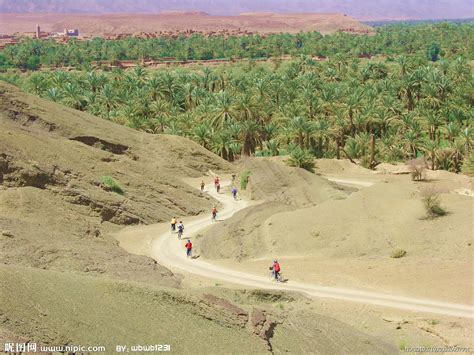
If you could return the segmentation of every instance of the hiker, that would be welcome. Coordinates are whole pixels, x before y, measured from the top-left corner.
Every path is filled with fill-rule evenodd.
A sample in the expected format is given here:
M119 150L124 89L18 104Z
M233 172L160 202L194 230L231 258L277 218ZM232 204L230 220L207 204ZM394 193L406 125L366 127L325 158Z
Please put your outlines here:
M234 172L232 175L232 183L234 183L236 179L236 175Z
M211 208L212 217L212 221L216 221L217 211L217 209L214 205L212 209Z
M237 200L237 189L234 185L234 188L233 186L231 192L234 199L235 200Z
M214 180L214 184L217 191L218 187L218 185L220 189L220 180L218 176L216 176ZM218 190L217 192L219 192Z
M220 184L219 182L216 186L216 190L218 194L220 191Z
M273 262L272 270L273 276L274 276L276 281L280 281L280 270L281 270L280 266L278 262L279 261L275 259Z
M180 221L178 225L178 239L181 239L182 234L183 236L184 229L184 225L182 221Z
M171 220L171 231L174 232L176 231L176 224L177 222L176 217L173 217Z
M200 189L201 187L201 192L205 192L204 191L205 184L203 180L201 182Z
M186 244L185 246L188 259L190 256L192 259L192 244L190 240L188 239Z

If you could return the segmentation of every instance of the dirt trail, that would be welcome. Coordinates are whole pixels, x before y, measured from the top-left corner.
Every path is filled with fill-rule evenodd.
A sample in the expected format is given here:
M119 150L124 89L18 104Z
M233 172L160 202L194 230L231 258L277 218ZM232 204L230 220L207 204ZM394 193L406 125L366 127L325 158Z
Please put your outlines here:
M447 315L466 318L474 318L474 307L468 305L440 302L424 299L417 299L382 293L367 292L358 290L323 286L289 281L285 283L276 283L270 279L270 275L265 277L237 271L215 265L201 259L187 259L184 246L185 241L178 241L176 235L166 231L152 242L150 255L160 264L174 270L179 270L212 279L236 284L258 288L292 291L298 291L314 297L328 298L394 308L418 312L423 312ZM212 185L206 185L206 192L223 204L218 215L218 220L228 219L236 212L250 205L250 203L244 200L234 201L230 194L217 194L214 190ZM212 224L210 214L186 224L185 236L192 236ZM136 229L135 233L141 236L151 233L150 228L141 227ZM364 182L356 181L350 181L355 184L365 186ZM263 274L269 270L261 270ZM228 181L225 185L229 185Z
M326 177L327 180L338 183L343 184L366 187L369 187L375 184L375 182L364 181L360 180L348 179L343 179L331 177Z

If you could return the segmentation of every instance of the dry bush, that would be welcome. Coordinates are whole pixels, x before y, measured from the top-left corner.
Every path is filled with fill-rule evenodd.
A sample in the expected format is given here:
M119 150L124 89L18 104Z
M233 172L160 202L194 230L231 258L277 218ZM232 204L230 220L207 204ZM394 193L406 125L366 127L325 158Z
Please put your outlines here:
M440 206L440 191L433 188L426 188L421 191L422 199L423 204L425 209L427 218L437 218L435 217L443 216L447 214L446 210Z
M390 257L393 258L401 258L405 256L406 256L407 252L405 250L401 249L396 249L398 250L395 250L391 253Z
M428 166L426 161L425 158L416 158L408 161L407 164L411 172L412 180L420 181L425 179L426 177L426 170Z

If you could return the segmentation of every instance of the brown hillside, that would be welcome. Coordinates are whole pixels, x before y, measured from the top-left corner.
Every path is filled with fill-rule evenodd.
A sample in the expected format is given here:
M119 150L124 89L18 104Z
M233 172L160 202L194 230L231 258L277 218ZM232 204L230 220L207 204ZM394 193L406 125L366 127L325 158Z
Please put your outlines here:
M97 274L106 273L117 277L159 281L164 277L174 285L176 281L169 272L150 259L129 255L117 246L115 240L106 236L107 231L116 229L121 225L142 223L146 224L169 220L173 216L195 215L209 208L212 203L208 198L201 196L179 178L201 176L210 169L218 171L228 169L227 163L192 142L178 137L149 135L25 94L9 84L0 83L0 231L4 231L0 241L3 263L27 265L46 269L67 270ZM124 192L123 196L110 190L100 180L105 176L112 176Z
M78 28L81 34L99 36L107 34L133 33L139 32L176 31L194 30L208 33L222 30L267 33L274 33L283 32L296 33L300 31L318 31L322 33L331 33L341 29L368 30L369 26L365 25L350 17L340 14L319 14L315 13L301 14L267 14L263 13L245 14L237 16L210 16L203 13L175 13L144 15L140 14L117 14L97 15L65 14L0 14L0 32L6 33L21 32L30 32L34 31L36 24L40 24L43 31L61 32L66 28Z

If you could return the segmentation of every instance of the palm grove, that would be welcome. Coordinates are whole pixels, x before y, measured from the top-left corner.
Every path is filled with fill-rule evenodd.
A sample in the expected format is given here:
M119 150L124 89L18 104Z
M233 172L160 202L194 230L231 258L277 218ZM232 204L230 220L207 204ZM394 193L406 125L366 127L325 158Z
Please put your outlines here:
M92 70L90 66L91 56L73 72L57 70L32 72L22 75L9 71L2 77L37 95L127 126L152 133L162 133L186 136L231 162L239 155L273 155L290 154L290 163L312 170L312 157L347 158L372 168L381 162L394 162L424 156L429 160L432 169L443 169L457 172L473 168L472 140L473 136L472 122L474 94L471 67L473 48L473 25L442 25L392 26L380 29L372 36L352 36L340 34L308 40L316 34L282 35L281 45L261 45L265 56L274 58L271 63L235 63L227 66L186 68L175 67L164 70L148 70L138 66L131 70ZM213 52L214 40L202 37L200 48ZM360 54L381 54L377 58L368 60L359 58ZM9 49L19 51L31 46L29 42ZM312 59L315 54L329 56L325 62ZM286 61L279 59L281 54L290 54L294 59ZM181 48L183 39L176 39L176 46ZM75 46L91 46L82 42ZM144 49L148 40L141 40ZM260 44L268 40L260 38Z

